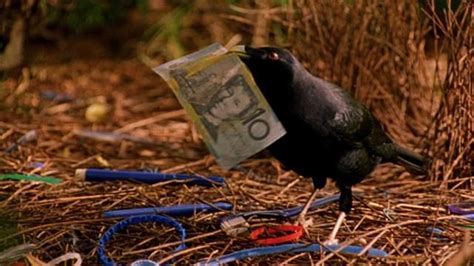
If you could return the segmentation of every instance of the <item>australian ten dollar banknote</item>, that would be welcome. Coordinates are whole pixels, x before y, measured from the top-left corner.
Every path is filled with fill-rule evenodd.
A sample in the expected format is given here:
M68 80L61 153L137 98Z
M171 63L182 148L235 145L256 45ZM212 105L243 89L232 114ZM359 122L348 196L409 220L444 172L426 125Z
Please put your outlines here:
M204 141L220 166L225 169L232 168L240 162L260 151L287 133L256 84L251 74L245 65L236 54L229 53L227 49L216 43L196 52L158 66L152 69L167 82L188 114L195 124Z

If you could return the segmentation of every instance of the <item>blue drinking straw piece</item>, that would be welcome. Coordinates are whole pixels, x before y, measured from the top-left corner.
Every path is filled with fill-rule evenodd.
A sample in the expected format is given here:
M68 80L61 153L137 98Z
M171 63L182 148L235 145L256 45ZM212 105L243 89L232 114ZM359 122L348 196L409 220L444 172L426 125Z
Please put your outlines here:
M124 217L146 215L161 214L165 214L171 216L187 216L202 212L210 213L219 211L224 210L230 210L234 207L232 204L224 202L219 202L211 204L186 204L170 206L141 208L123 209L108 211L104 212L103 215L104 218L111 218Z
M208 261L200 261L195 265L206 265L215 266L224 264L253 257L286 253L310 253L326 251L336 251L342 246L338 245L332 245L324 246L317 244L285 244L274 246L252 248L238 251L215 258ZM360 253L364 248L360 246L351 246L346 247L339 251L339 253L356 255ZM371 248L367 251L367 255L371 257L385 257L389 255L386 252L379 249Z
M196 185L209 187L216 186L223 186L225 183L225 179L217 176L205 177L195 175L183 174L170 174L149 172L133 171L111 170L87 168L89 169L76 169L75 177L79 180L98 182L109 181L131 181L151 184L168 181L179 181L191 185Z

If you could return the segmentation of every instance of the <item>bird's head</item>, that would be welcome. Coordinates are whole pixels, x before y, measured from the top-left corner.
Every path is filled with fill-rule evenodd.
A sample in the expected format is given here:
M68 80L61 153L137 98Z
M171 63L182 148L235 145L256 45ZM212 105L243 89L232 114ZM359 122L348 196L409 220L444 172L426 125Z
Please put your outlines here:
M258 85L264 92L270 88L275 89L275 86L281 87L282 86L288 87L293 81L295 75L301 66L294 56L288 51L289 50L273 47L264 47L256 48L249 46L238 45L230 50L231 53L236 53L249 69Z

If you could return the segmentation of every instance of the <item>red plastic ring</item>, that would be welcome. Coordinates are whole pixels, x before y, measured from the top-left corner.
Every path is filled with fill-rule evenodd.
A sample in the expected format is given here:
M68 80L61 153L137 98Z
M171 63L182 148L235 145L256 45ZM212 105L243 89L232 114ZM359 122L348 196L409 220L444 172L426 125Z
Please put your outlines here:
M303 227L295 225L278 225L280 226L268 227L260 227L256 229L251 232L250 237L253 240L257 243L263 245L269 245L285 243L294 241L300 238L303 234ZM293 233L279 237L272 238L258 239L258 236L265 232L269 234L280 232L293 232Z

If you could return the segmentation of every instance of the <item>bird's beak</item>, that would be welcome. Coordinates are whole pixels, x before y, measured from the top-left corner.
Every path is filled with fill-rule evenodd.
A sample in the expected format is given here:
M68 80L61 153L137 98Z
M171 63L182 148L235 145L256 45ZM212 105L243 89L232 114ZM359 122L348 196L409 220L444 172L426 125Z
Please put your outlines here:
M229 53L234 53L238 55L238 56L242 58L246 58L250 57L246 50L247 47L244 45L238 45L229 49Z

